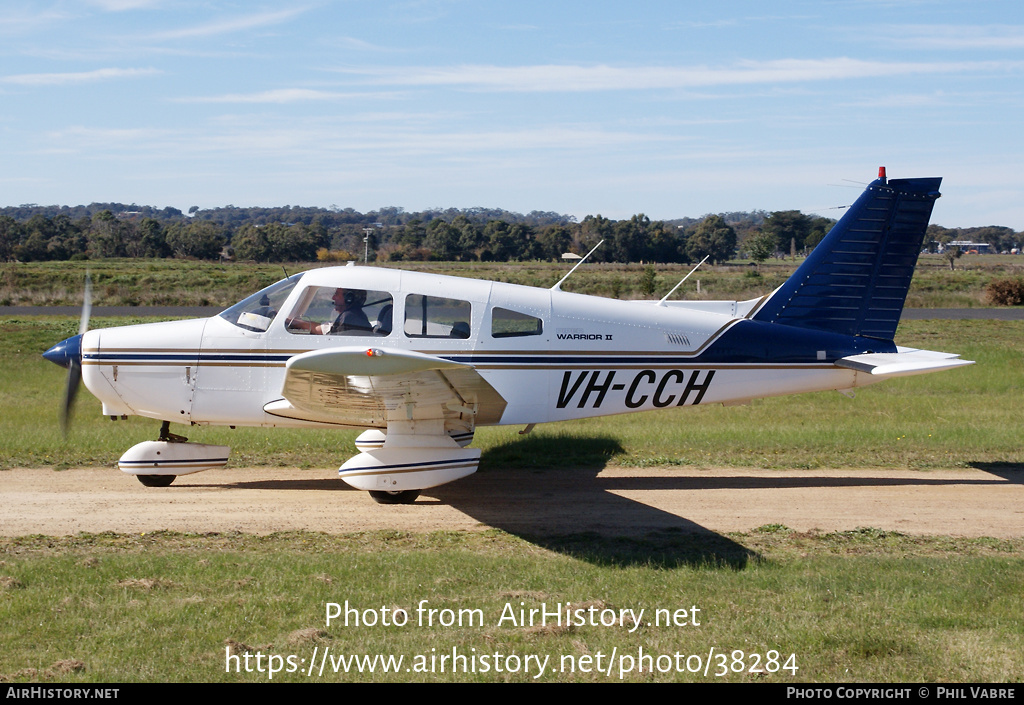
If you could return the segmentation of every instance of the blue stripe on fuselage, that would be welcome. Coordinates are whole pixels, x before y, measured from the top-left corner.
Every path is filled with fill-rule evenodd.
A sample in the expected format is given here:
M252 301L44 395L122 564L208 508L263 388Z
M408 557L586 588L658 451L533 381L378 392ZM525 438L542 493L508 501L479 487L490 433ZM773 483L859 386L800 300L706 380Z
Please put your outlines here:
M570 354L539 353L527 351L520 353L505 352L498 354L483 352L436 354L440 359L480 366L487 365L541 366L555 367L599 364L603 366L627 365L632 366L714 364L784 364L831 363L840 358L870 352L896 352L896 346L892 341L844 335L755 320L743 319L729 327L699 354L606 352L598 349ZM150 363L157 364L203 364L226 363L283 365L292 357L292 353L159 352L100 352L84 352L82 360L88 364Z

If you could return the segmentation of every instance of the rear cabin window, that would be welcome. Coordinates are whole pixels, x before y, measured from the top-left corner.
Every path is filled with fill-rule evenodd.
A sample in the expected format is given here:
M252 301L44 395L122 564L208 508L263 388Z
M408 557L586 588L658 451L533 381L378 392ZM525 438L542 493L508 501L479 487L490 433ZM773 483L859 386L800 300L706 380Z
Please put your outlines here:
M492 310L491 325L491 335L495 338L502 338L534 336L543 334L543 323L541 319L530 315L507 309L496 307Z
M404 329L406 336L413 338L435 338L468 339L471 334L471 305L468 301L423 295L410 295L406 297Z

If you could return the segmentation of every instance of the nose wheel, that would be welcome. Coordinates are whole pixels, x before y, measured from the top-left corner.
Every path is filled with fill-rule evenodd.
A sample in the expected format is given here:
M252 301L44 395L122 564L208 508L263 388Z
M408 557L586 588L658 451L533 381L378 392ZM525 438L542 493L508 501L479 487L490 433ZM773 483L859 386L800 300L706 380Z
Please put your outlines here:
M420 494L421 490L405 490L403 491L369 491L370 496L378 503L383 504L410 504L414 502Z
M147 487L165 487L170 486L175 479L177 475L135 475L140 482L140 483Z

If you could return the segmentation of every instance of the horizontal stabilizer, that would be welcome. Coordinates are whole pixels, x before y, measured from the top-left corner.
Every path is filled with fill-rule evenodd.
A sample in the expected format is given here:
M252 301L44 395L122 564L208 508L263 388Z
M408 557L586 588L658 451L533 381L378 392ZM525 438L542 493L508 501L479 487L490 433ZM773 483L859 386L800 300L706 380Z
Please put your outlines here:
M973 361L963 360L954 354L923 350L903 349L898 353L871 353L849 356L836 360L835 365L878 376L900 377L926 373L973 364Z

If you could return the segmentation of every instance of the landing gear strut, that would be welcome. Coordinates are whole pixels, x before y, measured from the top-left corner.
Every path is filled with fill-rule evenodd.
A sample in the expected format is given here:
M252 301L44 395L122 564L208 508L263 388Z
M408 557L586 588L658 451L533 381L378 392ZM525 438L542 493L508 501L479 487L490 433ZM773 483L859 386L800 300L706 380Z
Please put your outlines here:
M148 475L138 474L136 476L140 483L147 487L166 487L171 485L176 478L176 475ZM162 423L158 440L161 441L175 443L183 443L188 441L187 437L174 434L169 431L170 422L165 420Z
M187 442L188 438L180 435L174 434L169 431L169 426L170 422L165 420L162 423L158 440L170 442Z

